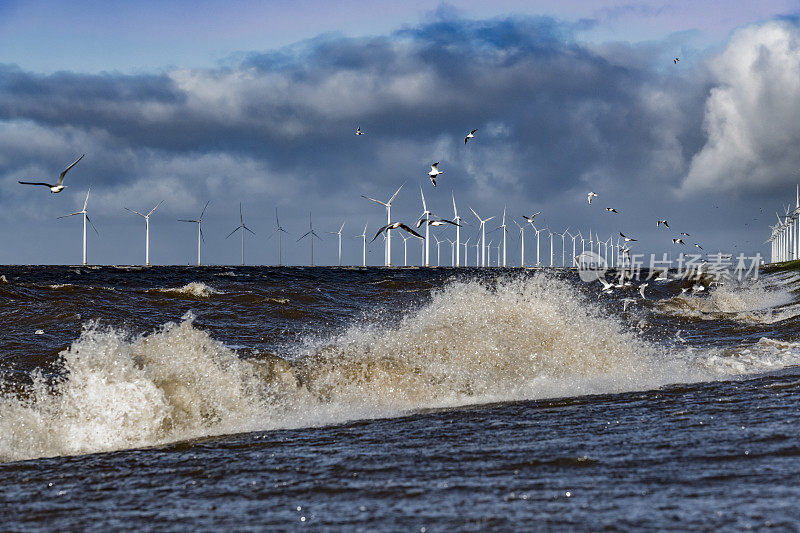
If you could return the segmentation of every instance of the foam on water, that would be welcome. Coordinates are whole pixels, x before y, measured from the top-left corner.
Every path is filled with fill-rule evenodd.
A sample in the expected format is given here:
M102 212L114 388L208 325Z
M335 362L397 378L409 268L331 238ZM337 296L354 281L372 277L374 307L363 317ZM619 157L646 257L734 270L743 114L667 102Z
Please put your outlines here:
M190 296L200 298L207 298L215 294L223 294L223 292L215 289L201 282L191 282L181 287L153 289L156 292L185 296Z
M405 312L388 313L372 325L355 325L328 338L311 340L283 357L267 356L246 360L193 325L192 316L147 335L134 336L90 323L59 360L63 378L52 384L38 373L28 390L0 394L0 457L2 461L139 447L226 433L328 424L350 419L389 416L416 409L488 402L650 389L669 383L705 380L727 374L764 370L763 359L756 352L770 353L771 366L796 363L796 347L765 342L751 352L707 352L700 354L649 343L609 316L599 304L585 296L568 282L541 274L533 277L501 280L492 286L478 281L455 281L434 292L429 303Z
M725 319L748 323L769 324L792 318L800 314L800 305L794 303L796 299L790 290L793 285L793 278L762 278L757 281L744 286L728 285L719 286L698 294L682 294L658 303L657 308L669 314L707 320Z

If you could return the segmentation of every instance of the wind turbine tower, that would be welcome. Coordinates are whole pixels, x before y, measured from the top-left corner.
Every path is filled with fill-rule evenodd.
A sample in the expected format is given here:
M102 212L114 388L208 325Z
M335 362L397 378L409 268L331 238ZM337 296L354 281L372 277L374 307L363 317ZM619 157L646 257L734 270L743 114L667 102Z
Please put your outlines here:
M404 182L391 197L387 202L382 202L373 198L362 195L362 197L382 205L386 207L387 220L386 224L388 225L392 223L391 218L391 208L392 202L405 184ZM385 247L385 266L391 266L391 231L386 232Z
M98 235L99 233L89 218L87 210L89 194L91 189L91 185L87 191L87 193L82 211L80 211L59 217L59 219L77 215L83 215L83 234L82 257L82 264L87 266L87 239L86 226L87 220Z
M165 200L162 200L149 212L145 215L137 211L125 207L126 210L140 216L144 218L146 223L146 266L150 266L149 255L149 218L161 204Z
M208 200L203 209L199 218L195 220L179 219L179 221L194 223L197 223L198 227L197 252L197 266L201 266L201 239L204 243L204 238L201 227L202 218L206 209L210 203Z

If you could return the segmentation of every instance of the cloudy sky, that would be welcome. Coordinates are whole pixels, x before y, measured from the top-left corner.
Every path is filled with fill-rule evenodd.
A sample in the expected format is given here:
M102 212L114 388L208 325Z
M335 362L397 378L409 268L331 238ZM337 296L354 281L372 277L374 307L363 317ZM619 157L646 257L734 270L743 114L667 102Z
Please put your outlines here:
M274 214L294 237L284 239L284 262L307 264L308 244L293 241L307 230L309 211L322 238L314 250L317 264L336 263L336 231L344 220L344 262L360 261L360 233L365 223L372 232L386 219L382 208L359 195L385 199L405 183L393 207L393 219L413 222L421 212L420 185L435 214L452 215L451 191L465 215L470 205L483 216L500 216L505 205L515 221L535 211L552 230L598 230L604 238L621 230L640 239L639 252L673 252L672 233L656 226L656 219L667 218L674 232L687 231L709 251L761 253L776 211L793 199L800 177L800 1L538 1L459 2L457 6L417 0L400 2L246 1L220 2L5 2L0 7L0 263L79 263L81 231L80 218L56 219L79 209L90 183L89 213L101 234L89 236L89 262L123 264L143 262L144 221L122 209L147 210L164 199L151 222L151 261L160 264L184 264L196 260L196 229L177 218L196 218L206 201L204 263L238 264L239 238L225 236L238 225L239 201L256 236L248 235L248 263L275 264ZM17 180L49 181L83 152L87 156L68 174L62 194L18 184ZM510 222L508 258L519 262L518 231ZM445 172L434 190L425 174L435 160ZM383 263L381 239L368 249L371 264ZM394 241L394 264L402 263L402 241ZM476 127L478 136L465 147L464 134ZM419 244L409 242L409 255L418 262ZM590 189L600 195L590 208L585 203ZM527 241L528 262L535 260L534 242ZM475 235L475 225L464 228L464 237ZM356 125L368 134L356 138Z

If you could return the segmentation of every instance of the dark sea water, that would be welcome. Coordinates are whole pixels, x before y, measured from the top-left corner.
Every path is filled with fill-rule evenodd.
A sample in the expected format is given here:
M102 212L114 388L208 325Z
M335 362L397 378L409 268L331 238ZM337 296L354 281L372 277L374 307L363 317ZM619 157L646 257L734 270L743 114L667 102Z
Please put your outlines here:
M649 282L644 301L634 287L599 296L600 283L584 284L575 273L487 269L278 268L242 267L11 267L0 269L0 531L149 529L160 530L342 530L346 531L627 530L797 530L800 526L800 276L795 271L766 274L742 288L732 284L682 295L683 281Z

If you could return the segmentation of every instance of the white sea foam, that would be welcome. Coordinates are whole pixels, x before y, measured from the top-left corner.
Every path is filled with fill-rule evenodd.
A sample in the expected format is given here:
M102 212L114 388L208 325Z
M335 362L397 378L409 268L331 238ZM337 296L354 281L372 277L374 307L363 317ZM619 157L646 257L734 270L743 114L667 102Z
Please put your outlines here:
M223 292L216 289L201 282L191 282L181 287L153 289L155 292L186 296L190 296L200 298L207 298L215 294L224 294Z
M671 299L660 302L656 307L667 313L676 315L709 320L726 319L752 323L769 324L788 319L800 314L800 305L796 304L794 295L790 292L791 286L785 279L763 278L756 282L742 286L726 285L715 287L706 293L692 294L681 294Z
M797 360L782 353L797 349L769 343L741 353L708 352L694 356L692 351L673 352L667 347L651 344L631 332L566 281L539 274L531 278L504 280L493 286L474 281L453 282L433 293L430 302L407 312L396 322L392 317L372 325L356 325L329 338L312 341L290 354L245 360L195 326L191 316L143 337L90 324L60 359L64 378L51 385L39 374L28 391L0 394L0 461L48 456L87 453L145 446L226 433L328 424L350 419L389 416L415 409L509 400L554 397L650 389L669 383L707 380L727 374L763 371L765 367L755 350L772 350L770 369Z

